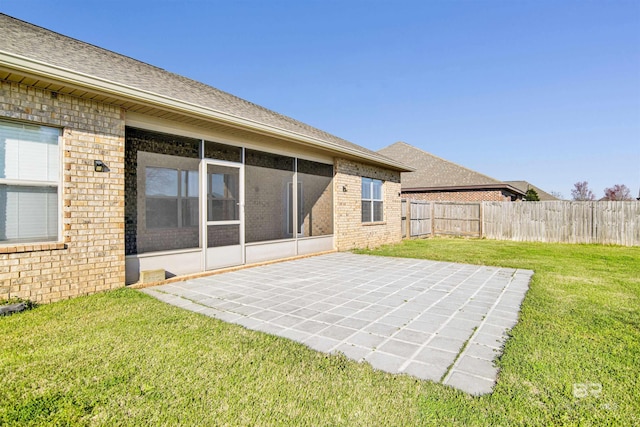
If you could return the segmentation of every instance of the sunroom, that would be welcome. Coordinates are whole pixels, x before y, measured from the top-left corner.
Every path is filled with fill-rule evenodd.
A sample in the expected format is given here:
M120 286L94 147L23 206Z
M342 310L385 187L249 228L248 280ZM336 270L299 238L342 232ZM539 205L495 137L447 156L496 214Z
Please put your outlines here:
M23 127L54 135L48 156L31 154L21 158L17 177L15 153L30 149L30 137L12 138L5 150L13 168L0 177L5 194L4 223L0 222L0 264L9 268L0 279L0 297L17 296L46 302L111 289L140 281L144 282L231 267L310 254L395 243L401 240L400 172L411 170L396 161L331 134L199 82L1 14L0 25L11 38L0 38L0 116L8 128ZM36 165L54 158L45 168ZM31 201L46 208L31 208Z
M215 138L198 138L128 126L125 130L125 227L126 283L138 282L141 272L163 270L168 277L332 250L334 246L334 204L333 185L334 167L332 158L280 148L264 147L254 144L221 142Z

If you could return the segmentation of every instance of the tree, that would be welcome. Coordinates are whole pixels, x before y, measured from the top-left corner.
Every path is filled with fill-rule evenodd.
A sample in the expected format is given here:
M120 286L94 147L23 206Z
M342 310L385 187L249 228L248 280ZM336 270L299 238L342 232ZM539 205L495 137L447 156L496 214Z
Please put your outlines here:
M524 199L526 201L540 201L540 199L537 192L533 188L530 188L526 191Z
M552 191L550 194L554 197L560 200L563 200L564 198L563 194L561 192L557 191Z
M621 201L632 200L630 189L625 185L616 184L612 187L606 188L604 192L605 192L605 200L614 201Z
M590 201L595 200L595 196L593 192L589 189L587 180L580 182L576 182L574 185L574 189L571 190L572 199L575 201Z

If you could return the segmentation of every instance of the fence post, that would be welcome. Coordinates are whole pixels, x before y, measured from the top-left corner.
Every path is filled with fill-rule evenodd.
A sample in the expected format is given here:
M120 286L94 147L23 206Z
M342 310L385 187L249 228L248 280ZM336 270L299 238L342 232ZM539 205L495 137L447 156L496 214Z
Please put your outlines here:
M431 237L435 237L435 222L436 224L435 217L435 201L430 201L429 204L431 220Z
M406 210L406 223L407 227L406 230L407 238L411 238L413 237L412 228L412 215L411 217L412 205L413 199L407 199Z
M479 208L480 207L479 217L480 215L479 222L479 238L483 238L484 226L484 222L483 224L484 218L484 201L482 201L481 200Z

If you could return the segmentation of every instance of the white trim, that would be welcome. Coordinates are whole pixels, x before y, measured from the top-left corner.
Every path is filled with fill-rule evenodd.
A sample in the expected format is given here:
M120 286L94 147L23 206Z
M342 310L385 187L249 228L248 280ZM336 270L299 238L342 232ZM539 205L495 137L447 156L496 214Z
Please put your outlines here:
M200 165L201 180L200 181L200 213L202 256L202 270L205 271L218 268L227 267L231 265L241 265L245 264L245 252L244 209L244 164L228 161L209 159L202 159ZM239 216L239 220L215 221L207 221L208 215L207 209L208 207L208 165L237 168L239 173L238 180L238 189L239 193L238 198ZM208 226L221 226L223 225L238 225L239 229L239 244L227 246L211 248L208 247ZM240 259L239 263L233 264L218 265L213 268L208 268L212 264L208 259L209 253L219 252L227 248L231 251L235 247L239 248Z
M245 258L248 263L253 263L292 257L297 255L297 240L286 239L288 240L281 240L273 241L268 244L245 246Z
M19 186L42 187L58 187L59 183L55 181L34 181L24 180L8 179L0 178L0 184L9 185Z
M238 220L227 220L225 221L207 221L206 223L207 227L209 225L214 225L212 226L219 225L240 225L242 221Z
M152 256L134 255L125 256L125 284L131 284L139 281L140 272L146 270L162 269L171 274L177 276L196 273L203 271L200 267L201 251L199 248L197 251L190 250L186 251L182 250L169 252L160 252L152 253Z
M331 237L332 239L334 236L334 234L328 234L326 235L310 236L300 237L296 240L300 241L305 240L322 239Z
M64 234L64 196L65 188L64 171L66 168L64 163L65 159L64 152L65 152L64 141L64 135L65 129L61 127L58 138L59 157L58 194L58 242L64 242L65 239Z
M206 159L201 159L203 160L209 164L214 164L218 166L220 166L236 168L243 166L243 162L235 162L223 160L204 158Z
M297 169L294 173L294 180L287 183L285 214L286 227L287 234L290 234L296 238L304 235L300 233L299 234L300 224L299 218L302 212L299 203L304 200L299 200L298 193L304 192L302 182L297 180ZM292 224L293 230L289 229L289 217L292 216ZM290 204L293 209L294 212L290 212ZM294 186L294 182L298 183Z
M297 132L262 123L191 103L94 76L19 55L0 50L0 61L5 69L16 70L49 78L76 86L76 85L127 100L174 111L208 120L212 120L264 134L276 136L308 145L327 149L375 164L382 165L397 170L408 170L395 162L367 156L360 151L341 146L332 142L301 134Z
M362 220L362 209L361 212L361 224L367 224L384 222L384 185L385 181L380 179L363 176L361 178L361 187L362 189L362 184L365 179L370 180L369 186L370 198L365 199L361 191L361 202L371 202L371 215L370 220L366 221ZM375 220L375 202L383 202L382 220ZM375 182L380 182L381 188L381 194L380 198L375 198L374 193L374 186Z
M134 254L126 255L124 259L133 259L153 257L169 255L173 255L187 253L198 253L203 250L200 248L191 248L187 249L171 250L165 251L147 252L140 254Z
M285 239L268 240L256 242L245 243L245 246L255 246L271 244L282 242L290 242L298 240L295 238L287 238Z
M64 172L65 168L64 159L64 127L24 120L16 120L10 117L0 117L1 121L8 123L18 123L27 126L54 129L58 132L57 139L58 161L57 181L48 181L28 180L0 178L0 185L23 187L52 187L56 188L57 212L56 211L57 221L56 240L51 240L35 241L29 240L17 242L0 242L0 247L11 247L20 246L64 243L64 189Z
M329 155L324 156L318 153L309 153L301 147L299 151L283 148L275 147L266 143L248 142L244 139L221 132L217 132L210 129L206 129L196 126L145 115L140 113L132 112L126 112L126 116L125 120L126 126L146 130L153 131L224 144L242 148L268 152L274 154L283 155L326 164L334 165L334 157ZM283 140L283 146L288 142Z
M315 236L312 238L306 238L298 239L296 243L296 251L297 255L304 255L333 250L335 249L335 241L333 235L327 235L325 236Z

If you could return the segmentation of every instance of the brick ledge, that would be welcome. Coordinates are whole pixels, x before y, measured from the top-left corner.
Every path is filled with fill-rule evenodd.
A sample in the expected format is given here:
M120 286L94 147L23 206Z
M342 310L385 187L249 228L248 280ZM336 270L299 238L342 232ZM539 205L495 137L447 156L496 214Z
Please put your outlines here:
M67 245L64 243L51 243L47 244L28 244L18 245L12 246L0 247L0 254L24 253L29 252L33 252L55 250L60 250L67 249Z

